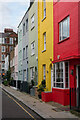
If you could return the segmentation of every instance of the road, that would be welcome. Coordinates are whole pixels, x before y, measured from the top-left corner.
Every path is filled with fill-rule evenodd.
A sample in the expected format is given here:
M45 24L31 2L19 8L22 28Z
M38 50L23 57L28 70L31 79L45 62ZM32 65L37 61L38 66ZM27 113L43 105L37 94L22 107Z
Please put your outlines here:
M14 98L4 91L2 91L2 120L4 120L6 117L6 120L40 120L38 119L42 120L42 118L34 112L31 110L26 106L22 103L16 99Z

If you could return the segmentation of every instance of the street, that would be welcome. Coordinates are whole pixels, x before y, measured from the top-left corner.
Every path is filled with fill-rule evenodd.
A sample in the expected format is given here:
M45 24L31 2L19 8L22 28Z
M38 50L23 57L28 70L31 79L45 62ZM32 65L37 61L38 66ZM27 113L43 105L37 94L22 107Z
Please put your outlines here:
M5 91L2 91L2 119L6 119L5 118L9 120L10 120L14 119L13 120L17 119L21 120L25 119L23 120L28 119L26 120L31 119L29 120L34 119L34 120L41 119L39 120L43 119L35 113L23 104L19 101L14 98L6 93Z

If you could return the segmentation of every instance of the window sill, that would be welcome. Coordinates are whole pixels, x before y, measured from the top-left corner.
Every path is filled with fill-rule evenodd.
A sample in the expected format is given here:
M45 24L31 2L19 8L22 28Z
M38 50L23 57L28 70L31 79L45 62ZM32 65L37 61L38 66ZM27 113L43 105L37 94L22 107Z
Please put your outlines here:
M31 29L31 32L33 30L35 26L34 25Z
M63 88L55 87L51 87L54 89L57 89L66 90L70 88Z
M42 53L46 51L47 50L43 50Z
M46 15L42 20L42 22L46 19Z
M59 44L69 39L70 37L66 38L65 39L58 42L58 44Z
M35 55L36 54L32 54L31 57Z

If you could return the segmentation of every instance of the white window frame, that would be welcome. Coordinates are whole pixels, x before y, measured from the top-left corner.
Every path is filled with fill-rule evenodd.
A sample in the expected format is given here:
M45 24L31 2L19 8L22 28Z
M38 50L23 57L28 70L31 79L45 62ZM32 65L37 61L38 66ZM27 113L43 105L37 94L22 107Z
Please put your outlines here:
M9 46L9 51L12 51L13 50L13 46Z
M43 67L43 79L46 80L46 64L44 64Z
M27 78L26 72L26 68L23 72L24 77L23 75L24 82L25 81L27 81L26 77Z
M2 60L3 61L5 61L5 56L3 53L1 57ZM4 55L4 60L2 57Z
M5 46L2 46L1 50L2 48L2 52L5 52Z
M66 62L62 62L63 64L63 82L57 82L56 79L57 81L56 76L56 63L54 64L55 66L54 65L55 69L55 73L54 73L53 72L53 88L57 88L62 89L69 89L69 62L66 63L68 63L68 87L66 88L65 85L66 81L65 76L66 71L65 70L65 64ZM63 88L59 87L55 87L54 84L55 83L55 84L58 83L63 83ZM55 76L54 78L54 74L55 74ZM54 71L54 67L53 70ZM55 81L54 80L55 79Z
M23 37L25 34L25 22L23 25Z
M31 80L35 79L34 78L34 67L31 67L30 70L31 76Z
M28 17L26 20L26 31L28 31Z
M43 35L44 39L44 50L46 50L46 31Z
M64 40L68 38L69 38L70 34L70 16L67 17L59 23L59 42ZM63 36L63 26L64 28L63 24L67 19L67 35L64 39Z
M35 42L34 40L31 44L31 56L35 54Z
M26 47L26 58L28 58L28 44Z
M44 19L46 16L46 0L43 0L43 7Z
M5 38L2 38L2 44L5 44Z
M14 38L10 37L9 42L11 44L13 44L13 39Z
M23 48L23 61L25 58L25 48Z
M3 68L6 68L5 67L5 63L4 63L2 63L2 68ZM4 64L4 67L3 66L3 64Z
M35 25L34 23L35 21L34 13L31 18L31 29L33 29Z

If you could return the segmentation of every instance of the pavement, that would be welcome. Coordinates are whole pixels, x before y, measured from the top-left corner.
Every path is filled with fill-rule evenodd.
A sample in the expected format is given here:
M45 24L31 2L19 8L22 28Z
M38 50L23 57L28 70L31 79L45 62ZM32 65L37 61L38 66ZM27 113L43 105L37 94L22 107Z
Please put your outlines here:
M73 119L76 120L80 120L80 118L76 116L73 114L72 114L68 111L56 111L57 107L54 106L46 103L41 100L39 100L33 97L26 93L18 91L18 90L12 88L7 86L1 85L2 88L11 95L13 96L23 103L28 107L39 115L43 118L45 119L50 118L56 118L54 119L59 118L63 119L62 118L65 120L66 117L66 120L72 119L73 120Z

